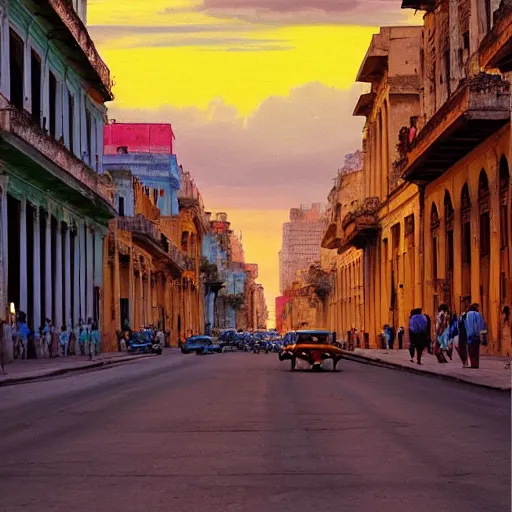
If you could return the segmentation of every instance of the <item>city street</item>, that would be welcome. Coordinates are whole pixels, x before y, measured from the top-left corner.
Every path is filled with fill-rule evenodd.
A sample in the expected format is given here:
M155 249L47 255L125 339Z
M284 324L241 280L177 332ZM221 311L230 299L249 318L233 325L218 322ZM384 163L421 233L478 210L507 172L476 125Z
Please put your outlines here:
M0 510L5 511L62 511L273 512L373 512L429 512L510 511L510 394L342 360L340 373L289 372L289 363L280 363L275 355L241 353L201 356L172 353L99 370L0 388Z

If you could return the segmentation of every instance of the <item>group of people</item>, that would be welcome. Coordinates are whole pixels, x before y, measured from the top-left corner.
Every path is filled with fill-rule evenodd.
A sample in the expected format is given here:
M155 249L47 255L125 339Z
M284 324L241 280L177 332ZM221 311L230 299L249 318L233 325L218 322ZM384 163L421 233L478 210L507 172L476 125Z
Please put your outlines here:
M81 318L75 328L63 324L60 330L56 329L51 320L46 317L44 326L35 331L31 330L26 321L26 316L25 312L19 312L13 335L13 353L17 359L28 359L30 346L32 340L36 358L51 358L61 356L78 355L87 356L91 359L101 352L101 341L97 323L90 318L85 325Z
M409 349L411 363L416 355L416 363L422 365L422 353L426 349L435 355L439 363L443 364L452 359L453 349L457 351L464 368L479 368L480 344L487 344L487 327L484 319L479 310L479 304L473 303L466 312L459 316L455 313L450 313L449 308L446 304L441 304L438 309L433 341L431 337L431 319L423 313L421 308L413 309L410 314L409 329L410 344Z
M398 341L398 348L400 351L403 347L405 329L401 326L395 333L395 329L388 324L385 324L383 328L381 335L381 343L383 349L394 350L395 339L399 340Z

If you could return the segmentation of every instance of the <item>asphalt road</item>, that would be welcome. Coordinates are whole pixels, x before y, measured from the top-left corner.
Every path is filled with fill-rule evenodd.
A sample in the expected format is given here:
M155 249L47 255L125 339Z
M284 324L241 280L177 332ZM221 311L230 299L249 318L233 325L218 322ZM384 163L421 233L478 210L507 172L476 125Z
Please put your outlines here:
M510 395L476 388L467 385L345 361L339 373L288 372L289 363L279 363L275 355L237 353L206 356L173 354L84 374L0 388L0 511L5 511L239 512L498 512L510 510Z

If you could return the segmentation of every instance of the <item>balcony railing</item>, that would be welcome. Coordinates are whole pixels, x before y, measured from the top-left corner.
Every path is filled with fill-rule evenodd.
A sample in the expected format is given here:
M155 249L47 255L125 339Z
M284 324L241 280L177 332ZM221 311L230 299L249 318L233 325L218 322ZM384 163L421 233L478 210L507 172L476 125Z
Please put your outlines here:
M30 156L30 152L32 148L38 151L47 161L47 170L57 178L63 181L68 177L73 178L88 190L101 197L113 210L114 190L114 184L104 175L100 175L79 159L62 144L56 140L37 125L28 113L17 108L8 101L4 96L0 94L0 132L3 132L3 137L9 143L19 148L18 140L22 142L20 150Z
M430 119L417 135L405 159L403 167L403 178L409 181L426 184L440 176L482 142L510 122L510 84L499 75L481 74L463 81L454 93Z
M364 247L371 238L376 234L379 229L378 212L380 201L379 197L370 197L365 199L363 203L353 211L346 215L342 222L343 234L340 246L341 249L346 249L351 246L353 246L359 249Z
M195 260L184 255L182 251L162 234L157 225L140 215L133 217L120 217L116 219L118 229L132 233L144 239L150 243L151 248L156 250L157 255L166 256L178 267L180 271L195 269Z
M483 68L499 68L501 72L508 72L512 71L512 0L502 0L500 6L493 14L494 24L492 28L481 43L480 52L480 63Z

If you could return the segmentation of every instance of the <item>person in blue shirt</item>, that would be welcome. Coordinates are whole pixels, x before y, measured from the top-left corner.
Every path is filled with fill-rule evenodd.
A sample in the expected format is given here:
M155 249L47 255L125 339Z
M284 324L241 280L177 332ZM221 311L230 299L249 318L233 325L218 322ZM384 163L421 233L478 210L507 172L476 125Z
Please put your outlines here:
M467 338L469 359L470 363L470 368L479 368L479 356L481 340L482 335L487 334L487 327L484 319L482 315L479 311L479 304L475 303L471 305L471 306L466 316L464 321Z
M410 361L414 363L414 354L416 351L417 364L421 365L422 354L427 345L428 338L429 324L428 318L422 312L422 308L416 308L411 311L409 323L409 334L410 344L409 349L410 357Z
M22 359L28 359L28 342L31 332L31 331L26 322L26 316L24 312L20 312L18 321L17 330L18 338L22 344L23 350Z
M100 336L97 323L92 324L91 336L90 345L91 345L91 349L94 349L96 354L99 354L101 349L100 344Z
M69 333L65 324L61 328L61 332L59 338L60 345L62 352L62 354L65 358L68 354L69 338Z

